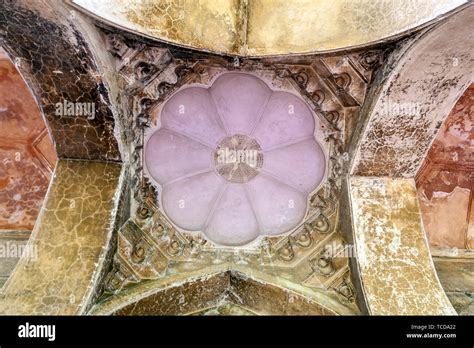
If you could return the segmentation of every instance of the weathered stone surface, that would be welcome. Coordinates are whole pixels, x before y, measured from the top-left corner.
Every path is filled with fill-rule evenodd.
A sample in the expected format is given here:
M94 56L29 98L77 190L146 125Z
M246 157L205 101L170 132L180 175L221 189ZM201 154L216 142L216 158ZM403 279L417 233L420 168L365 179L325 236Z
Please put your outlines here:
M120 309L112 314L116 315L175 315L192 313L202 309L212 307L218 304L228 285L229 281L229 277L224 273L209 275L202 278L181 283L173 284L160 291L156 291L155 294L145 297Z
M379 1L365 0L360 1L346 0L333 1L319 0L288 1L284 0L204 0L198 1L190 0L174 1L132 2L125 0L106 1L96 0L74 0L74 3L95 15L123 28L164 41L188 47L234 55L251 56L279 55L293 53L319 52L357 47L382 40L423 25L465 3L465 0L414 0L408 2L404 0Z
M211 266L200 271L186 274L176 274L162 279L151 281L128 287L116 295L105 300L97 305L91 310L91 314L100 315L178 315L198 313L221 305L230 304L255 314L264 315L350 315L359 314L355 306L345 306L339 302L337 295L333 292L329 293L315 290L254 270L244 267L225 265L223 266Z
M401 52L396 51L397 61L395 66L386 65L385 70L374 83L379 86L373 90L370 101L363 111L365 119L359 126L360 141L354 148L351 174L361 176L414 177L422 162L443 121L448 115L457 100L474 79L474 59L472 55L474 40L470 23L474 22L474 6L469 6L434 28L416 40L403 47Z
M59 157L64 158L117 161L121 159L114 133L115 124L113 110L107 88L85 32L77 26L77 19L65 8L63 3L42 0L33 2L29 1L0 1L0 44L13 60L31 89L48 124ZM95 107L95 117L56 115L57 104L65 101L75 103L89 103Z
M430 243L434 247L447 248L474 249L474 203L473 189L474 185L474 85L471 85L458 101L441 128L435 140L429 150L425 161L416 178L417 186L425 229Z
M26 230L31 231L35 222L44 199L56 160L56 156L51 139L48 134L45 123L32 95L15 66L0 49L0 230Z
M229 296L230 300L238 305L263 315L335 315L344 313L338 313L328 307L324 307L327 304L319 302L315 299L265 281L249 277L244 274L237 272L230 272L230 292Z
M349 179L349 198L352 209L352 231L357 257L356 261L368 312L375 315L429 315L456 314L440 284L435 271L423 229L414 180L410 179L375 178L353 177Z
M22 259L0 298L0 314L69 314L162 315L203 313L210 309L231 306L256 314L317 315L358 314L344 241L339 232L339 199L344 168L351 154L357 155L352 174L400 177L412 177L443 117L441 113L457 96L446 91L453 84L462 89L472 69L456 66L473 63L467 47L452 48L447 40L440 42L443 35L463 35L465 27L456 27L455 18L471 21L473 16L468 8L431 32L416 36L393 56L401 64L387 66L394 74L381 73L372 91L373 102L366 110L382 113L392 101L403 102L407 91L418 101L426 92L429 96L418 118L415 113L377 118L368 112L360 147L350 154L346 152L376 68L384 63L389 46L332 55L237 59L188 50L150 41L107 28L104 35L77 13L60 4L55 8L49 0L30 3L20 0L0 13L0 39L17 63L37 98L55 138L59 157L112 161L124 160L132 173L128 177L119 165L111 163L61 160L31 243L38 251L37 261ZM144 171L143 150L147 128L160 121L157 111L170 96L181 87L194 83L208 84L217 75L229 69L253 73L272 82L275 87L300 94L321 122L321 137L328 149L329 158L327 183L310 198L307 220L289 235L264 239L260 245L248 249L218 248L201 236L178 230L159 210L157 196L161 191L151 185ZM349 177L349 212L357 258L351 258L358 271L358 283L370 314L455 314L436 277L424 236L413 180ZM97 115L93 119L56 117L54 103L65 100L96 103ZM119 208L129 197L124 190L132 194L132 215L128 214L128 204L119 214ZM462 52L451 69L448 60L436 61ZM440 110L434 110L433 101L441 101ZM333 242L343 248L332 250ZM410 54L419 65L410 62ZM131 189L123 188L125 180ZM421 141L420 149L413 141ZM108 263L114 255L113 266ZM412 82L419 78L421 85Z
M30 236L30 231L10 231L0 230L0 289L1 289L14 269L18 261L24 252L25 255L28 252L27 245L28 240Z
M21 259L15 271L8 281L0 298L0 314L48 314L52 315L63 314L81 314L88 308L90 300L94 293L107 253L108 244L115 228L115 215L118 209L123 181L122 167L118 164L60 160L54 175L52 183L31 238L30 245L34 257L26 257Z
M434 263L441 283L447 295L459 315L474 315L474 253L470 254L459 254L458 257L454 257L438 256L434 257Z
M430 245L435 247L456 248L463 249L472 248L473 244L472 237L470 239L468 234L470 211L472 197L471 188L474 182L474 175L468 171L462 171L458 172L454 169L450 170L449 168L444 169L438 166L430 166L429 172L424 174L422 181L418 181L418 193L421 211L425 229Z

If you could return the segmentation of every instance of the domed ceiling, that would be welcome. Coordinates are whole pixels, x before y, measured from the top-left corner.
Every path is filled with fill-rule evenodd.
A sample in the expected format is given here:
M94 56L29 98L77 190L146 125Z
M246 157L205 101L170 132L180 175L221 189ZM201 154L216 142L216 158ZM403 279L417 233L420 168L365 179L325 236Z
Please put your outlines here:
M400 0L384 1L362 0L340 0L336 1L318 0L299 0L295 1L277 0L226 0L140 1L118 0L107 1L97 0L71 0L78 8L98 18L118 27L160 40L188 47L228 54L244 56L261 56L329 51L370 44L421 26L465 3L465 0Z
M280 235L290 231L301 223L306 213L308 197L323 180L326 167L326 158L322 147L314 138L315 120L311 111L299 97L288 92L271 90L259 77L245 73L225 73L217 78L210 87L187 87L174 94L165 104L162 110L159 130L154 130L146 145L145 160L149 174L162 188L161 204L166 214L177 226L190 231L202 231L213 242L223 245L242 245L253 241L260 235Z
M38 251L35 263L22 257L0 295L0 314L196 314L214 308L236 308L258 314L312 315L361 314L456 314L435 272L422 224L414 177L425 153L461 90L472 82L472 28L474 7L462 0L314 1L215 0L144 1L0 1L0 40L32 91L44 115L59 158L30 242ZM65 102L94 105L94 116L56 114L55 105ZM401 108L409 103L423 108ZM458 132L457 121L450 131Z

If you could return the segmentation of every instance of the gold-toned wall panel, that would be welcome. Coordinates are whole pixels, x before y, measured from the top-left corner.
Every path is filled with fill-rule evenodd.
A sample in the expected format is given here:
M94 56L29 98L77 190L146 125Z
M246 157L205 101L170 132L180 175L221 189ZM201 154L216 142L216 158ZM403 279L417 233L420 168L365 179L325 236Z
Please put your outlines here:
M79 314L87 309L107 253L106 247L114 229L115 217L119 204L121 187L124 179L121 165L108 163L59 160L58 165L30 241L27 257L21 259L7 283L0 297L0 314L59 315Z
M315 0L249 0L248 36L247 38L248 50L247 54L252 56L312 52L319 52L363 45L384 39L414 28L433 19L437 16L449 11L465 2L457 0L453 1L447 0L438 1L422 0L409 1L403 0Z
M71 0L77 7L110 23L146 36L188 47L235 55L250 56L259 56L328 51L369 44L391 37L424 24L464 4L466 0L361 0L357 1L349 0L201 0L151 1L137 0L133 1L121 0L106 1L96 0Z
M349 181L349 198L352 209L352 221L354 242L357 254L357 262L365 300L370 314L379 315L455 315L456 313L439 283L424 233L414 179L407 179L352 177Z
M238 53L241 47L241 40L244 34L240 31L243 30L240 0L185 0L171 1L167 0L149 1L142 1L116 0L112 1L92 0L76 0L75 3L98 17L129 30L172 43L205 50L228 53Z

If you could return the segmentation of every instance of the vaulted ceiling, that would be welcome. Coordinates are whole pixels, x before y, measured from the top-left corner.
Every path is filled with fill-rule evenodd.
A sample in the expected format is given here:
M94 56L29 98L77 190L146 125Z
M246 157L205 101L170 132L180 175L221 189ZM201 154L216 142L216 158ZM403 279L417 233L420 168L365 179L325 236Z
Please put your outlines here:
M266 56L288 54L317 53L361 46L376 43L425 25L437 17L442 16L466 2L465 0L423 0L407 1L403 0L381 1L364 0L360 1L346 0L329 1L323 0L298 0L294 1L280 0L206 0L202 1L188 0L172 2L166 0L154 1L140 1L118 0L109 1L93 0L71 0L77 8L121 28L166 42L208 51L243 56Z
M422 222L414 178L438 132L431 159L438 163L471 165L466 114L471 97L462 97L439 133L439 129L462 93L472 83L474 74L472 30L474 7L461 0L441 1L265 1L261 0L179 1L88 1L20 0L9 7L0 1L0 41L33 93L40 110L27 100L19 104L21 87L11 61L3 80L15 85L14 104L5 120L15 130L4 134L9 141L1 144L10 172L15 172L11 151L32 150L22 157L48 173L55 159L43 141L46 126L59 158L31 243L39 253L34 263L23 257L0 295L0 313L57 314L200 314L212 308L263 314L455 314L435 271ZM248 213L266 216L254 219L270 233L235 242L242 203L247 196L243 194L212 200L223 204L200 204L216 185L206 185L203 179L183 184L188 174L179 170L203 159L221 181L234 188L243 181L257 180L271 162L267 157L248 178L239 166L217 165L213 156L220 146L243 142L244 147L269 152L265 142L288 138L291 129L294 120L299 140L309 136L325 155L299 161L300 150L286 153L274 166L283 178L275 178L245 205ZM93 116L57 114L57 103L86 103L95 107ZM435 183L451 190L451 177L441 182L428 175L418 183L428 200L436 195ZM219 216L219 240L209 238L205 223L195 223L201 209L210 217ZM204 122L213 110L232 131L228 139ZM259 116L267 123L256 139L241 139L252 118ZM6 206L32 187L30 174L7 193ZM213 146L203 154L181 139L176 133L185 132L187 138ZM288 187L306 184L307 210ZM176 192L167 201L167 184L177 179ZM153 143L155 135L167 127L167 139ZM19 119L37 126L32 132L23 130ZM182 210L192 203L190 224ZM302 214L288 224L291 208ZM466 198L464 180L458 180L462 198ZM221 86L214 95L213 84L230 80ZM252 82L228 78L246 75ZM47 123L41 127L39 122L41 113ZM253 89L256 80L264 89ZM458 198L456 206L468 207ZM282 191L292 193L280 200ZM273 103L272 94L282 96Z

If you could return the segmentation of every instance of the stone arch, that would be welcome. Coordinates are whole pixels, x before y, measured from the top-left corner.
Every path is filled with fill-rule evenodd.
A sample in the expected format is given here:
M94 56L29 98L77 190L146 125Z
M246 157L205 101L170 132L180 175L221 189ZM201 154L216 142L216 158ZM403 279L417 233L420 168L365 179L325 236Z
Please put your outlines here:
M432 29L420 35L393 54L392 60L398 61L397 65L388 63L375 82L376 87L369 96L365 111L361 115L366 117L359 129L360 142L354 143L353 160L350 170L351 175L364 176L414 177L441 125L458 99L474 79L474 58L472 54L474 47L474 39L471 34L474 17L474 6L469 6Z
M391 61L379 74L362 115L364 121L359 125L351 151L352 159L346 184L346 204L351 209L344 223L344 229L354 244L358 255L352 263L354 281L358 284L361 305L370 314L456 314L440 284L432 261L421 218L414 177L422 162L442 123L457 100L474 79L474 59L472 55L474 40L471 34L474 17L474 6L470 6L431 29L416 36L392 54Z
M341 0L336 2L316 1L303 1L291 2L280 0L270 2L257 0L243 1L221 1L218 7L214 7L214 1L180 1L164 6L165 2L153 2L140 6L134 3L116 1L112 3L71 0L72 5L106 23L156 40L189 48L221 54L257 57L328 52L366 46L397 38L409 32L423 28L450 12L465 4L466 0L439 1L435 0L393 1L384 1L376 2L368 0L359 1ZM202 18L206 18L206 31L201 25ZM156 21L157 17L170 18L165 21ZM214 18L212 12L219 13ZM401 10L404 15L400 17Z
M117 161L121 159L118 144L114 135L115 121L111 98L101 65L93 46L97 39L89 35L87 28L88 24L80 19L74 12L70 12L62 5L45 0L40 2L1 2L0 7L0 43L15 64L34 95L48 126L55 145L59 158L67 158L91 160L106 160ZM65 101L94 104L95 110L94 118L57 116L56 105Z
M284 286L280 285L281 280L263 273L254 271L248 272L243 268L229 269L219 267L213 271L203 270L192 276L183 277L178 275L164 281L158 280L141 283L93 307L89 313L93 315L186 315L203 312L204 310L226 304L237 306L254 314L265 315L353 315L358 313L342 305L336 298L336 294L329 294L323 291L305 288L286 281Z
M112 84L107 66L108 55L97 49L102 44L94 26L61 3L48 0L33 2L0 2L0 44L16 65L39 107L56 148L58 163L38 219L28 243L29 250L34 250L33 258L28 255L22 257L2 290L0 297L0 313L5 314L83 314L95 300L99 285L110 261L114 232L119 222L117 216L127 210L127 200L123 197L126 172L120 164L122 157L117 139L120 135L120 126L117 121L117 93ZM94 117L71 117L56 114L56 104L65 102L94 104ZM86 213L81 215L76 214L78 204ZM72 285L65 288L65 282Z

